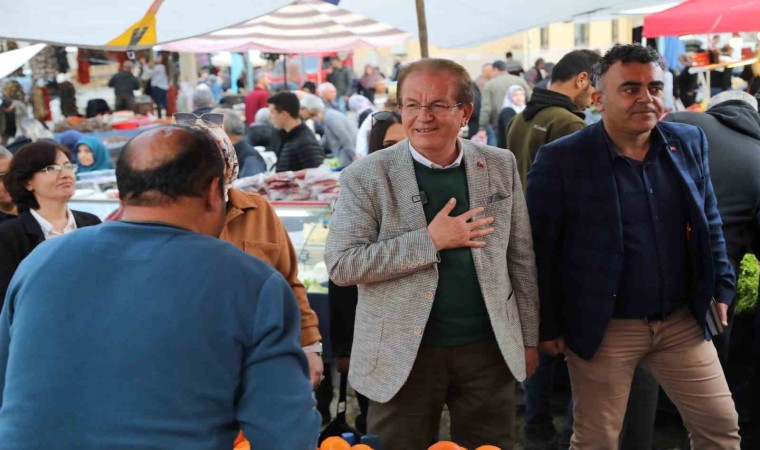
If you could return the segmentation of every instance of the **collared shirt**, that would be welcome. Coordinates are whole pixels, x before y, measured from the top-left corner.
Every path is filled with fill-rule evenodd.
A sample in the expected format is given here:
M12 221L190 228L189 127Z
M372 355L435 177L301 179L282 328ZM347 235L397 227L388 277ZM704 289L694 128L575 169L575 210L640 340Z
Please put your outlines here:
M677 172L666 151L666 140L657 128L652 133L651 146L644 160L638 161L623 156L607 138L617 188L623 233L624 251L623 270L619 281L614 314L615 318L643 318L672 312L684 303L688 294L689 279L688 250L688 207Z
M463 158L463 152L459 140L457 140L456 145L458 155L455 161L451 164L445 167L437 164L431 161L415 150L410 141L409 144L409 148L412 156L414 160L423 165L429 168L436 169L446 169L458 167L461 163Z
M31 214L39 224L43 232L45 239L48 240L75 231L77 227L73 214L70 209L67 208L68 223L64 228L62 234L56 231L51 223L41 216L38 212L33 209L30 209Z

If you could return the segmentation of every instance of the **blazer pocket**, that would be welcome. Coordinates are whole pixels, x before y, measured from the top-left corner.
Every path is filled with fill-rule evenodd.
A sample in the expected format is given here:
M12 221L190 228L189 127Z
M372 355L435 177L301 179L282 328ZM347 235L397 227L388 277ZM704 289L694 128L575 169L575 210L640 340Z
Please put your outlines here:
M353 344L351 354L351 363L350 370L358 375L368 375L372 373L377 366L381 344L383 327L383 318L368 312L361 308L357 308L356 313Z
M260 259L266 263L273 266L279 258L280 246L276 244L266 242L244 241L244 248L245 252Z

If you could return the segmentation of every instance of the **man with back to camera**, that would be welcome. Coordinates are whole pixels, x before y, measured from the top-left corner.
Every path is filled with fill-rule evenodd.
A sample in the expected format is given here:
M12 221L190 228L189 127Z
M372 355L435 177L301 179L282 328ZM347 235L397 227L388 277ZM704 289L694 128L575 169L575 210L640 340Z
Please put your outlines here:
M707 143L703 132L694 126L657 122L663 110L663 69L657 51L638 45L616 45L593 67L594 101L603 121L541 147L529 175L526 195L533 232L541 299L540 348L550 355L566 353L574 400L574 422L571 449L617 449L634 369L643 363L679 409L695 449L739 449L738 418L716 351L710 341L714 315L723 326L727 325L726 313L734 295L735 277L728 260L707 162Z
M509 449L514 443L515 381L531 376L537 363L537 291L529 221L513 154L456 137L473 111L472 81L464 68L451 60L425 59L402 68L397 92L407 139L355 162L341 173L342 190L335 209L324 257L332 280L339 285L358 285L359 296L349 374L351 385L370 399L368 432L378 434L385 448L396 450L423 450L435 439L444 403L451 413L451 440L471 449L486 443Z
M281 275L262 262L216 238L224 225L223 163L217 145L207 132L169 125L140 134L127 144L117 165L117 181L125 210L123 220L77 231L39 246L20 266L11 283L0 320L0 441L7 450L47 448L108 449L190 448L229 449L242 427L255 449L313 450L319 430L319 414L315 412L306 359L300 347L300 316L292 291Z

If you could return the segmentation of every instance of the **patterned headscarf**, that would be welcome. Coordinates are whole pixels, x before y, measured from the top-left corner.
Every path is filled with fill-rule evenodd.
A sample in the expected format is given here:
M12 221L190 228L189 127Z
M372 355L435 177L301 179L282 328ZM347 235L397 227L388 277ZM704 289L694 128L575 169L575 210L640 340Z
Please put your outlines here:
M208 132L213 138L217 144L225 163L225 173L224 188L225 202L229 201L228 193L231 188L234 181L238 178L239 170L239 166L237 156L233 145L228 136L222 127L218 126L209 125L199 120L192 125L182 125Z

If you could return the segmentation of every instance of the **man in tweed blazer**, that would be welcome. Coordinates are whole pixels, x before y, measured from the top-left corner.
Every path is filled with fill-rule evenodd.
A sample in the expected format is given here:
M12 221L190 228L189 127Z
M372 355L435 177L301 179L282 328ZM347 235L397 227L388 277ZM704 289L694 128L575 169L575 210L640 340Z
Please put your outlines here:
M733 299L735 278L728 259L708 166L706 138L702 130L693 126L658 122L664 105L664 72L656 51L639 45L615 45L592 69L596 91L592 96L603 121L541 147L527 179L527 199L533 231L541 297L540 348L548 354L566 354L574 401L574 422L571 449L617 449L634 371L639 364L646 366L678 408L689 431L693 449L739 449L738 418L715 347L706 341L706 315L713 307L725 327L728 305Z
M359 296L350 370L351 385L371 400L367 430L380 436L385 448L396 450L424 450L436 436L441 410L446 403L452 416L452 439L469 449L488 443L507 449L513 445L514 383L531 375L537 365L538 304L535 265L529 221L514 157L510 152L457 139L458 132L473 112L471 81L464 68L448 60L429 59L413 63L401 72L398 87L404 128L409 139L353 163L341 174L342 189L333 217L325 257L331 277L339 285L359 284Z

